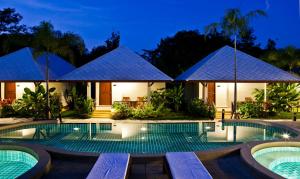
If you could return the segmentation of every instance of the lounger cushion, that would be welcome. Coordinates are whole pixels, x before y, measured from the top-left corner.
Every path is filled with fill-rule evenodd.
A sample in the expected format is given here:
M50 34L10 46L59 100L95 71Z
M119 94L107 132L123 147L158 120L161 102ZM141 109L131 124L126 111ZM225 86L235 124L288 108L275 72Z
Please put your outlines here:
M196 153L190 152L171 152L166 154L166 156L169 166L173 179L212 179L211 175L209 173L202 163L195 154Z
M99 155L99 157L89 174L87 178L88 179L125 179L127 171L129 160L129 154L119 153L104 153Z

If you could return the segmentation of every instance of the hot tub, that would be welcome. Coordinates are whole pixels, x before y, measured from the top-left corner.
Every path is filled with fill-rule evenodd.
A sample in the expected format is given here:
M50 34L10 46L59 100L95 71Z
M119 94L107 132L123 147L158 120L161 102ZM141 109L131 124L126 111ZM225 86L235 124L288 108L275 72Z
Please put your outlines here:
M252 154L256 161L273 172L285 178L300 178L300 145L299 147L293 146L295 147L287 146L275 146L277 147L272 147L261 149L256 151Z
M35 146L25 145L18 145L0 144L0 178L5 178L9 179L14 178L40 178L43 174L49 170L50 166L50 155L45 151L40 148Z

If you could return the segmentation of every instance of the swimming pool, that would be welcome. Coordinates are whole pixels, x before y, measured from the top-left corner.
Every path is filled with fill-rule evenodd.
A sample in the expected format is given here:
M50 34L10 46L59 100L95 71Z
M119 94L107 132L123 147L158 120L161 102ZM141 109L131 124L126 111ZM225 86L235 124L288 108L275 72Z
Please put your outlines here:
M29 170L36 165L38 161L35 157L28 153L22 151L12 150L2 150L1 148L0 153L0 178L3 179L16 178Z
M252 154L256 161L265 167L277 174L285 178L300 178L300 147L270 147L268 148L260 149Z
M205 150L222 148L250 141L276 140L282 138L282 134L287 133L294 137L296 134L285 129L268 125L254 123L240 122L227 122L223 124L216 122L169 123L128 123L117 122L113 123L65 124L54 124L50 123L44 124L32 124L0 131L0 142L23 142L43 145L76 152L125 152L139 154L147 153L148 154L156 154L168 152L185 151L205 151Z

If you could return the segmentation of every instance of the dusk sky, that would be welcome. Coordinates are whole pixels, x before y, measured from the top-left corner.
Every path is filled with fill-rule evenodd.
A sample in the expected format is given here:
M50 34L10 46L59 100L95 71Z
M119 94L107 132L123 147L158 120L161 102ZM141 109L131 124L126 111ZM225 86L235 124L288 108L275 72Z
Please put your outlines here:
M0 8L10 7L15 9L23 15L23 23L29 26L38 25L40 21L44 20L51 21L54 25L56 29L64 31L71 31L82 36L86 44L87 48L91 49L94 46L102 44L110 35L112 31L119 31L121 35L121 44L138 51L145 49L154 49L161 38L174 35L178 30L190 30L197 29L202 32L205 26L213 22L219 21L224 14L225 10L229 8L240 8L244 13L251 10L261 9L267 11L268 17L261 17L254 20L252 24L255 30L255 35L258 37L257 42L262 43L263 48L268 38L275 39L279 47L290 45L300 47L300 23L299 0L153 0L149 1L137 0L38 0L0 0Z

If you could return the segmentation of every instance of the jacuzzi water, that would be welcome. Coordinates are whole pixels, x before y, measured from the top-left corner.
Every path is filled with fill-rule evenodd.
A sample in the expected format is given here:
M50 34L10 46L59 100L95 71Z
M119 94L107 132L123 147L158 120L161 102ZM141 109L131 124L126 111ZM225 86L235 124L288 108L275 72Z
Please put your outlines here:
M0 131L0 142L6 142L17 143L21 142L39 144L53 147L70 151L81 152L120 152L137 153L141 154L145 153L152 154L181 151L196 151L221 148L238 144L245 142L252 141L272 140L281 139L283 133L289 133L292 137L297 135L285 129L261 124L240 122L228 123L206 122L180 123L121 123L116 122L114 123L101 123L79 124L42 124L26 125L16 128Z
M0 150L0 178L3 179L9 179L16 178L29 170L36 165L37 161L35 157L28 153L20 151L14 150Z
M253 155L254 158L262 165L277 174L280 175L285 178L291 178L293 179L300 178L300 147L269 147L271 148L267 148L256 151Z

